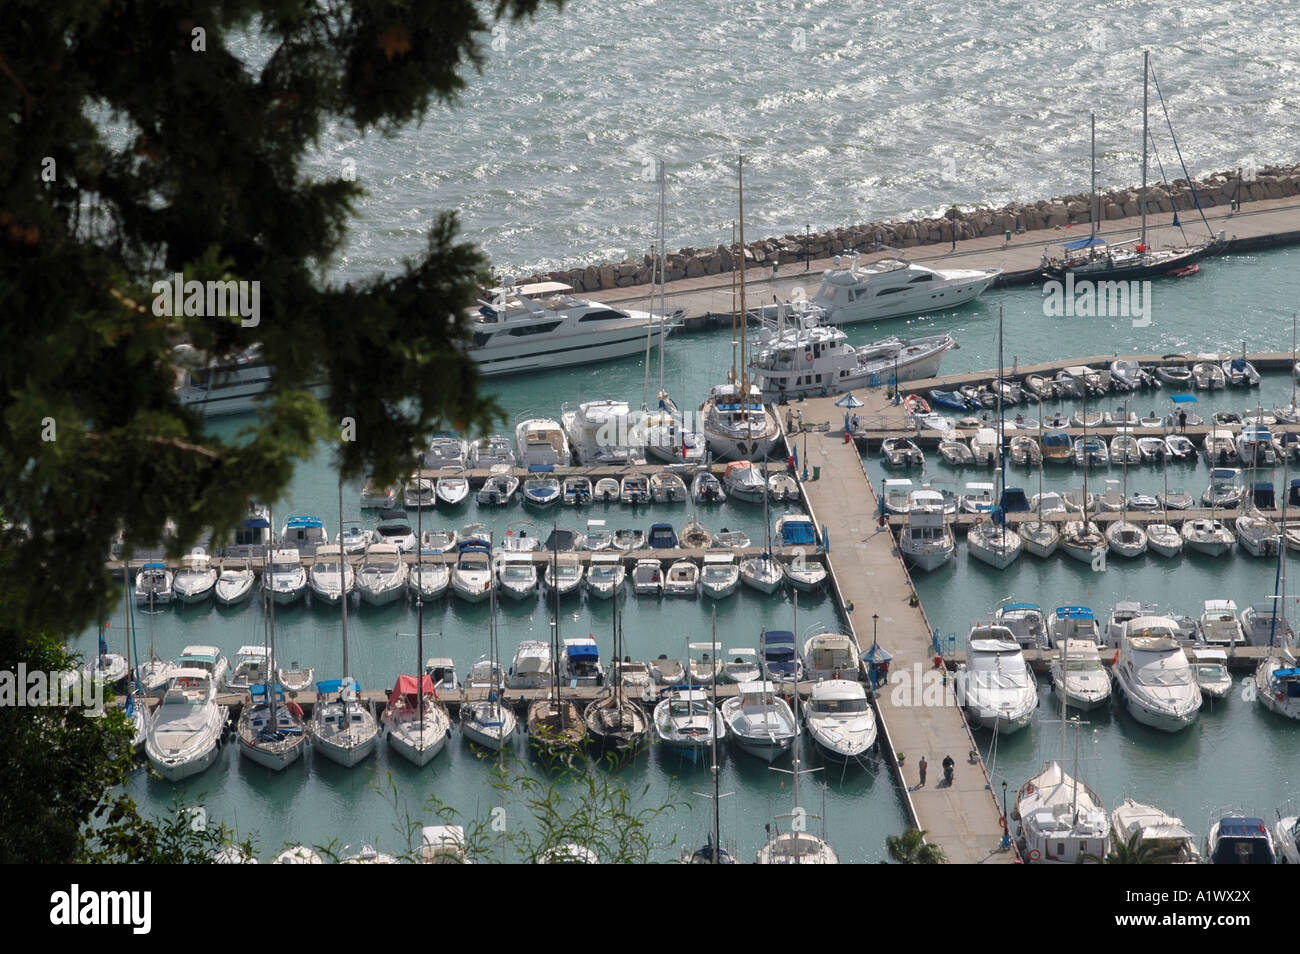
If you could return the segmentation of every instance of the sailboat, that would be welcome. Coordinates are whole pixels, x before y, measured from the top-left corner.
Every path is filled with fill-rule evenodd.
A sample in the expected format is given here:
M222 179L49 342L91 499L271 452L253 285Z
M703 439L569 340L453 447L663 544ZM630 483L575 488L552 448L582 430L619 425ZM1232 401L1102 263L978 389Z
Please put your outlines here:
M266 683L249 685L249 699L242 707L237 725L237 733L240 752L255 762L274 771L281 771L299 758L305 750L306 737L304 733L303 712L296 702L284 703L283 690L276 678L274 631L275 600L267 588L262 589L266 618ZM269 565L271 548L268 542L266 553Z
M401 755L419 767L426 765L444 748L451 730L450 718L445 708L437 699L431 676L423 671L423 599L418 587L415 591L417 613L416 658L415 676L399 675L388 701L383 717L390 746ZM422 509L417 509L417 538L422 538ZM417 549L417 565L422 565L424 548Z
M1128 456L1123 456L1122 461L1122 489L1121 516L1119 520L1111 522L1104 532L1110 551L1121 557L1134 558L1145 553L1148 547L1148 536L1140 525L1127 520L1128 499L1127 482ZM1127 401L1125 407L1125 418L1129 417Z
M1140 237L1131 249L1109 246L1096 233L1097 213L1092 212L1093 228L1091 237L1063 243L1063 255L1053 258L1044 253L1042 265L1044 278L1063 280L1069 275L1085 280L1132 280L1162 276L1191 265L1212 252L1222 243L1223 234L1209 242L1155 251L1148 245L1147 204L1148 155L1150 142L1148 127L1149 80L1152 74L1149 51L1143 51L1143 123L1142 184L1139 198L1141 219ZM1094 115L1092 144L1093 160L1092 193L1094 204L1097 198L1095 166L1095 119ZM1171 225L1181 228L1176 210ZM1197 201L1197 208L1208 231L1209 226ZM1176 137L1173 146L1178 150Z
M559 666L557 661L550 668L550 693L548 698L534 701L529 705L526 718L526 729L531 742L541 755L553 757L565 755L576 749L587 737L587 726L574 702L560 698ZM553 589L555 597L554 614L551 625L550 659L558 661L562 652L559 633L560 599L559 587ZM552 545L552 571L558 566L558 532L551 535Z
M989 521L978 521L968 532L968 544L973 557L999 570L1004 569L1017 559L1023 547L1022 537L1007 528L1003 500L991 509ZM998 382L998 393L999 419L998 440L1000 467L1000 489L1002 496L1006 496L1005 472L1006 454L1001 451L1005 437L1005 404L1002 373L1003 336L1002 331L1002 310L1000 306L998 348L999 359Z
M1031 863L1078 863L1086 854L1103 860L1110 846L1110 826L1103 801L1096 791L1078 779L1078 731L1081 725L1077 719L1066 722L1067 698L1065 692L1057 692L1061 705L1061 760L1047 762L1040 773L1028 780L1017 793L1015 811L1012 817L1019 820L1024 853ZM1075 727L1074 776L1065 773L1062 767L1065 757L1067 724ZM1067 664L1067 644L1073 640L1061 640L1059 664L1063 670Z
M319 753L345 767L354 766L373 752L378 741L379 727L372 713L363 705L357 704L357 697L362 687L350 677L347 631L348 602L345 598L340 602L342 627L343 679L317 682L317 698L307 730L314 747ZM339 480L339 521L342 528L342 484ZM344 560L341 550L338 559ZM336 695L335 699L326 699L331 695Z
M1070 557L1091 564L1107 551L1107 541L1095 522L1088 519L1090 497L1087 489L1089 465L1086 459L1083 463L1083 486L1081 500L1081 520L1067 521L1061 531L1060 548ZM1083 409L1082 416L1084 433L1083 446L1087 446L1087 423L1088 419L1086 389L1083 393Z
M648 738L649 721L643 708L627 696L622 678L611 678L609 687L594 701L587 706L583 716L589 737L603 750L618 750L625 753L635 753ZM623 637L618 598L611 600L613 613L614 659L616 668L623 655Z
M801 742L799 706L800 696L796 685L794 695L794 713L795 729L793 745L793 807L790 813L777 818L792 818L791 831L781 832L778 827L767 826L767 840L756 857L756 864L839 864L838 856L825 838L804 830L807 818L820 819L821 816L809 813L800 806L800 778L802 774L800 756ZM774 771L782 772L787 771L773 767Z
M496 594L494 590L490 597L489 626L489 677L486 697L480 700L462 702L459 713L461 732L471 742L496 751L502 750L509 742L518 727L518 721L515 713L501 702L503 672L499 659L496 626Z
M647 458L674 463L702 464L709 448L703 434L687 430L683 415L665 388L665 347L670 316L666 307L666 178L664 161L657 160L656 167L659 190L659 201L657 213L657 255L655 275L659 291L659 387L656 407L652 412L647 405L649 374L649 353L654 327L648 325L645 372L646 376L642 404L645 453Z
M741 267L736 270L739 280L739 302L738 317L740 337L739 375L733 350L733 364L726 383L714 386L700 409L703 421L702 427L708 446L718 458L737 460L766 458L779 437L779 424L763 403L760 388L750 380L747 359L747 322L748 316L745 289L743 214L743 155L738 159L739 215L739 260Z
M1161 455L1162 476L1164 491L1157 497L1162 509L1162 522L1148 524L1145 528L1149 550L1165 557L1172 557L1181 552L1183 545L1183 538L1178 529L1169 523L1168 510L1169 493L1168 482L1168 462L1171 454L1167 452ZM1167 447L1168 441L1168 422L1163 425L1165 432L1164 437Z
M784 565L775 559L772 553L771 528L769 509L769 495L765 494L763 498L765 530L765 547L763 553L756 557L748 557L742 560L739 567L740 580L747 585L767 594L775 592L785 578ZM764 462L763 480L766 485L766 466Z
M711 760L710 765L712 807L711 830L704 845L683 859L693 864L732 864L736 861L721 843L720 818L720 801L723 796L719 783L718 744L725 731L725 724L718 715L717 702L717 679L711 683L712 700L708 718L713 731L709 731ZM716 606L712 612L711 656L717 659Z
M1059 544L1060 533L1055 523L1044 520L1043 510L1047 498L1044 492L1043 477L1046 454L1040 454L1038 462L1039 478L1039 491L1034 502L1037 509L1037 521L1023 521L1016 529L1023 542L1025 551L1040 558L1047 558L1054 554Z
M1286 546L1281 546L1278 555L1278 595L1273 609L1268 653L1260 662L1254 675L1255 697L1269 710L1292 719L1300 720L1300 669L1292 650L1290 628L1285 614L1286 598ZM1286 525L1287 494L1283 494L1282 525ZM1289 458L1284 474L1284 485L1289 487Z

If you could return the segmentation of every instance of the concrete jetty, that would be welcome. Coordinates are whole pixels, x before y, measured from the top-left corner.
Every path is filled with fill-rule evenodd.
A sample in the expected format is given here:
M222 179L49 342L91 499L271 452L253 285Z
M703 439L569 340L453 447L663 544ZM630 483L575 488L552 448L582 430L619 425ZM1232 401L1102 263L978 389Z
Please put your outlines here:
M878 504L857 449L837 424L844 414L831 397L802 402L806 420L831 420L831 429L787 435L789 445L798 448L801 465L820 468L820 479L802 483L806 506L818 524L830 530L825 554L834 595L851 631L865 652L876 640L892 655L891 670L897 675L935 670L932 631L890 534L878 521ZM953 706L913 704L922 694L897 693L888 685L875 697L881 738L903 790L904 803L913 825L926 831L928 840L942 847L951 863L1008 863L1018 860L1015 848L1002 850L1003 821L991 781L961 709ZM862 392L867 405L857 410L860 415L890 417L905 413L884 402L883 392ZM943 786L941 761L950 754L957 764L953 786ZM930 766L926 783L920 786L917 765L924 755Z
M953 243L863 252L859 264L899 257L934 268L973 268L994 267L1004 269L994 287L1040 283L1042 256L1051 246L1089 235L1089 225L1085 221L1068 228L1060 226L1014 234L1009 243L1003 234L963 239ZM1300 202L1294 196L1253 201L1239 211L1225 204L1204 210L1213 232L1225 232L1224 252L1242 252L1300 243ZM733 313L733 271L669 281L664 301L669 309L684 309L686 330L724 327ZM753 308L777 298L787 300L801 287L810 298L820 282L822 271L833 266L833 256L822 256L807 263L792 262L779 265L775 274L770 262L746 268L747 302ZM640 284L583 293L583 297L643 309L658 308L658 290L651 284ZM1111 244L1130 241L1140 234L1139 217L1109 219L1099 224L1098 234ZM1158 215L1159 223L1149 221L1148 240L1154 248L1185 243L1181 232L1167 224L1167 215ZM1204 225L1193 215L1184 215L1189 242L1204 237ZM1202 267L1215 268L1213 259Z

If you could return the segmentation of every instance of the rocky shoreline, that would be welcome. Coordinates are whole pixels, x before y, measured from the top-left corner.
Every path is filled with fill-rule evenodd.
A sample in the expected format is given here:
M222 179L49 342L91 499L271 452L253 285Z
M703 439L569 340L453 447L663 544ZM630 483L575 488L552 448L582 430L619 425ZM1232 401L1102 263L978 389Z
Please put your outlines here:
M745 261L751 267L775 262L782 265L823 258L851 249L867 253L881 246L903 248L952 242L955 227L957 239L1063 229L1070 225L1088 225L1090 212L1087 192L1029 203L1014 202L997 209L980 206L963 210L951 209L943 217L908 220L891 220L803 235L792 234L747 243ZM1300 195L1300 164L1289 166L1266 166L1244 175L1242 170L1220 171L1193 183L1202 208ZM514 277L516 285L550 280L564 282L580 293L649 284L654 280L654 259L648 254L642 258ZM668 281L732 272L736 257L732 248L720 245L711 249L685 247L667 256L666 275ZM1193 192L1185 178L1148 189L1148 214L1194 210ZM1140 215L1138 188L1099 191L1100 221L1134 217Z

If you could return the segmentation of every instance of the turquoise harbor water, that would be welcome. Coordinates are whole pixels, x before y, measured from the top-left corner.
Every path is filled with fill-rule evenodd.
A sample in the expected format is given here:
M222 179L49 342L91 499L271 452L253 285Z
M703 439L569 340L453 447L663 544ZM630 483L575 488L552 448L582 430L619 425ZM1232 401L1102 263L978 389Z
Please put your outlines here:
M946 372L994 365L998 308L1005 309L1006 352L1023 362L1083 354L1224 349L1288 350L1300 252L1278 251L1213 260L1194 279L1156 283L1152 326L1134 329L1129 318L1045 319L1038 289L994 290L958 313L848 328L851 341L950 330L962 344L944 363ZM351 772L310 755L278 776L251 764L228 745L211 771L176 786L136 772L127 788L142 804L164 811L177 798L257 839L264 859L286 841L404 849L393 806L371 786L392 771L402 808L417 814L430 794L470 817L485 819L495 800L486 768L458 734L431 766L418 771L386 750ZM1202 833L1212 812L1231 805L1273 817L1275 809L1298 795L1294 768L1300 755L1300 730L1234 694L1177 736L1152 732L1121 713L1093 713L1081 741L1082 773L1112 805L1125 796L1159 804ZM955 563L916 581L930 620L945 634L958 634L1008 595L1052 606L1081 601L1104 617L1117 599L1140 598L1196 615L1204 598L1229 597L1243 607L1274 592L1275 563L1237 553L1217 561L1191 556L1112 561L1102 574L1059 556L1044 562L1025 555L1001 574L971 560L962 541ZM905 825L900 798L891 776L868 767L823 772L827 833L844 861L880 861L885 837ZM557 415L562 403L612 396L640 402L645 368L640 358L489 383L513 422L540 413ZM657 858L698 843L708 827L707 773L654 750L625 772L647 805L675 799L683 807L656 822ZM140 652L170 657L192 642L217 644L228 656L263 637L261 611L254 603L228 611L212 605L136 614ZM763 824L789 807L788 777L728 748L722 766L724 840L750 861L763 840ZM361 605L349 614L352 669L367 688L383 688L416 663L413 610L404 602L380 610ZM635 658L684 655L686 641L709 639L711 601L700 599L649 599L628 594L622 603L628 650ZM280 658L316 666L318 677L338 676L341 659L338 613L303 604L276 612ZM1035 725L993 747L987 734L978 735L995 776L1013 790L1058 750L1057 714L1047 681ZM730 364L730 333L722 330L669 340L666 382L682 404L698 401ZM425 608L425 655L451 655L462 671L487 647L487 608L448 598ZM718 606L718 639L723 646L755 646L761 627L793 628L793 606L789 594L766 597L743 588ZM326 457L300 468L287 494L274 504L277 526L291 513L315 513L336 525L336 479ZM681 529L692 509L680 503L631 509L613 504L557 511L560 524L580 529L588 518L606 518L612 528L666 521ZM505 662L523 638L547 638L548 608L539 599L499 606L499 633ZM561 637L595 634L606 660L612 647L610 605L578 596L562 603ZM1287 403L1291 378L1273 374L1258 390L1217 392L1199 410ZM480 515L472 501L458 512L427 517L426 526L458 526L481 518L501 534L531 517L518 505ZM705 525L763 535L762 507L730 503L698 511ZM798 629L837 622L829 596L801 596ZM1170 485L1199 495L1209 479L1204 464L1170 466ZM1159 468L1130 468L1129 491L1161 489ZM933 453L928 473L964 481L990 479L983 468L952 474ZM1138 412L1169 407L1166 390L1132 399ZM1067 468L1046 478L1050 489L1078 485L1079 472ZM345 520L359 517L358 486L344 487ZM119 607L108 637L121 652L122 612ZM1036 493L1036 471L1008 480ZM820 810L820 794L810 786L804 790L804 806ZM93 652L95 632L87 630L73 648ZM874 481L882 476L877 458L868 463ZM858 606L859 629L873 608Z

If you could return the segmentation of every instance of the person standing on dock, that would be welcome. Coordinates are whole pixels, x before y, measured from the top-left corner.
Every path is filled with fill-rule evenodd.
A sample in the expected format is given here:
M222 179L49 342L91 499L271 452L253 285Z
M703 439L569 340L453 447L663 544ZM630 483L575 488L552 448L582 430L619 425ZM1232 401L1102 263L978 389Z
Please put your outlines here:
M1180 409L1178 416L1179 429L1180 433L1185 433L1186 427L1187 414L1185 409Z
M924 786L926 781L926 776L928 765L924 754L920 759L918 763L919 781L918 788Z
M793 433L793 410L787 406L785 414L785 424L787 433Z

